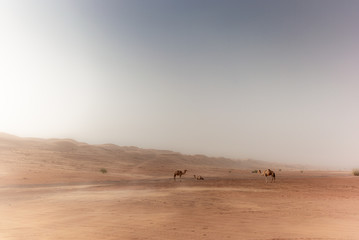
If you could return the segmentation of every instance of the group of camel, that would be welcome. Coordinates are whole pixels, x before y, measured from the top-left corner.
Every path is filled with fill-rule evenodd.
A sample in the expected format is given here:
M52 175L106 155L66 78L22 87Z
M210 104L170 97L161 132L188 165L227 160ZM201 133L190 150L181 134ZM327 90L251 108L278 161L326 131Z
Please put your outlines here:
M271 176L271 182L275 182L275 172L270 169L268 169L261 171L262 170L258 170L258 173L261 175L266 177L266 184L268 181L268 176ZM176 170L174 173L174 180L176 180L176 176L182 177L182 175L186 174L187 170L181 171L183 170ZM204 180L204 178L202 176L198 175L193 175L195 179L200 180Z
M180 170L176 170L174 173L174 180L176 180L176 176L179 176L181 179L182 175L186 174L187 170L182 171ZM195 179L199 180L203 180L205 179L201 176L199 175L195 176L197 175L193 175Z

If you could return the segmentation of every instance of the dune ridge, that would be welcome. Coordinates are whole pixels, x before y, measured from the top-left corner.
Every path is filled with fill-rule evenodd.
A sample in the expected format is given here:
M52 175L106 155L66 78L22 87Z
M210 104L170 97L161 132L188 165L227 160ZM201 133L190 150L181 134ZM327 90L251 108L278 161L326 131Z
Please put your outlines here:
M3 181L7 182L12 181L16 183L21 182L27 182L31 183L42 182L41 178L46 178L51 182L66 181L70 179L84 180L88 181L93 178L96 179L101 169L106 169L107 173L104 178L108 180L123 178L129 178L133 176L145 178L146 177L169 177L175 169L191 169L191 172L203 172L203 168L204 170L213 174L220 174L228 171L234 171L256 169L270 167L276 169L296 169L295 166L252 160L235 160L226 158L210 157L203 155L187 155L167 150L145 149L132 146L118 146L114 144L110 144L92 145L70 139L55 139L23 138L3 133L0 133L0 157L2 164L2 172L11 172L12 174L8 174L8 179L2 174ZM21 178L22 175L27 175L26 179ZM53 177L48 178L49 175Z

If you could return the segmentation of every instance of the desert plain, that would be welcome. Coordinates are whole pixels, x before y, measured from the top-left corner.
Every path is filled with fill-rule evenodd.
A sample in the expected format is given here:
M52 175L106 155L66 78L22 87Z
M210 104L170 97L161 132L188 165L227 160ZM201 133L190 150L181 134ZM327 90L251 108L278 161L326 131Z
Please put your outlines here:
M66 139L40 139L20 138L5 134L0 134L0 240L51 240L70 239L83 240L102 239L106 240L137 239L249 239L253 240L266 239L312 240L327 239L336 240L359 239L359 177L354 177L350 171L303 170L288 166L279 166L252 161L234 161L222 158L212 158L200 155L184 155L168 151L150 150L112 145L91 145ZM265 183L265 177L252 172L253 169L264 169L269 167L276 172L276 181ZM174 180L173 171L188 169L186 174ZM205 180L196 180L193 175L201 175Z

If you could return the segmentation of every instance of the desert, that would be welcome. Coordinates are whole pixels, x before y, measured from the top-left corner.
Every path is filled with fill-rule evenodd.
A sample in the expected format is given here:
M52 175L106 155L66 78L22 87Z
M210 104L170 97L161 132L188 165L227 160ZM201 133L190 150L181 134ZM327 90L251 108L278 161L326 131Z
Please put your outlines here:
M38 240L81 239L104 239L108 240L123 239L256 239L328 239L337 240L358 239L359 227L359 177L354 176L348 171L303 170L288 166L279 166L252 161L234 161L229 159L213 158L200 155L185 155L168 151L123 147L110 144L100 145L91 145L68 139L43 139L21 138L1 133L0 140L0 239L9 240L34 239ZM251 171L255 169L265 169L269 165L276 174L275 182L265 182L265 177ZM176 170L188 170L185 174L175 180L173 175ZM204 180L197 180L194 175L203 176Z
M337 1L333 0L297 1L272 0L90 0L0 0L0 240L309 240L359 240L359 73L359 0Z

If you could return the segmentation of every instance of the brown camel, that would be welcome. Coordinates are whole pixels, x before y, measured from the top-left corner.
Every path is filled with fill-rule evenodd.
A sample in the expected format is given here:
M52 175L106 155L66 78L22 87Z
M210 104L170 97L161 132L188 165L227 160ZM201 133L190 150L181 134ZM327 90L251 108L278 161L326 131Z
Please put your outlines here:
M198 180L203 180L205 179L201 176L198 176L194 175L194 178Z
M258 173L266 177L266 184L268 181L267 177L269 176L273 177L271 178L271 182L275 182L275 172L269 169L263 171L259 170L258 169Z
M176 170L174 173L174 180L176 180L176 176L179 176L181 178L182 175L186 174L187 170L184 170L183 172L180 170Z

